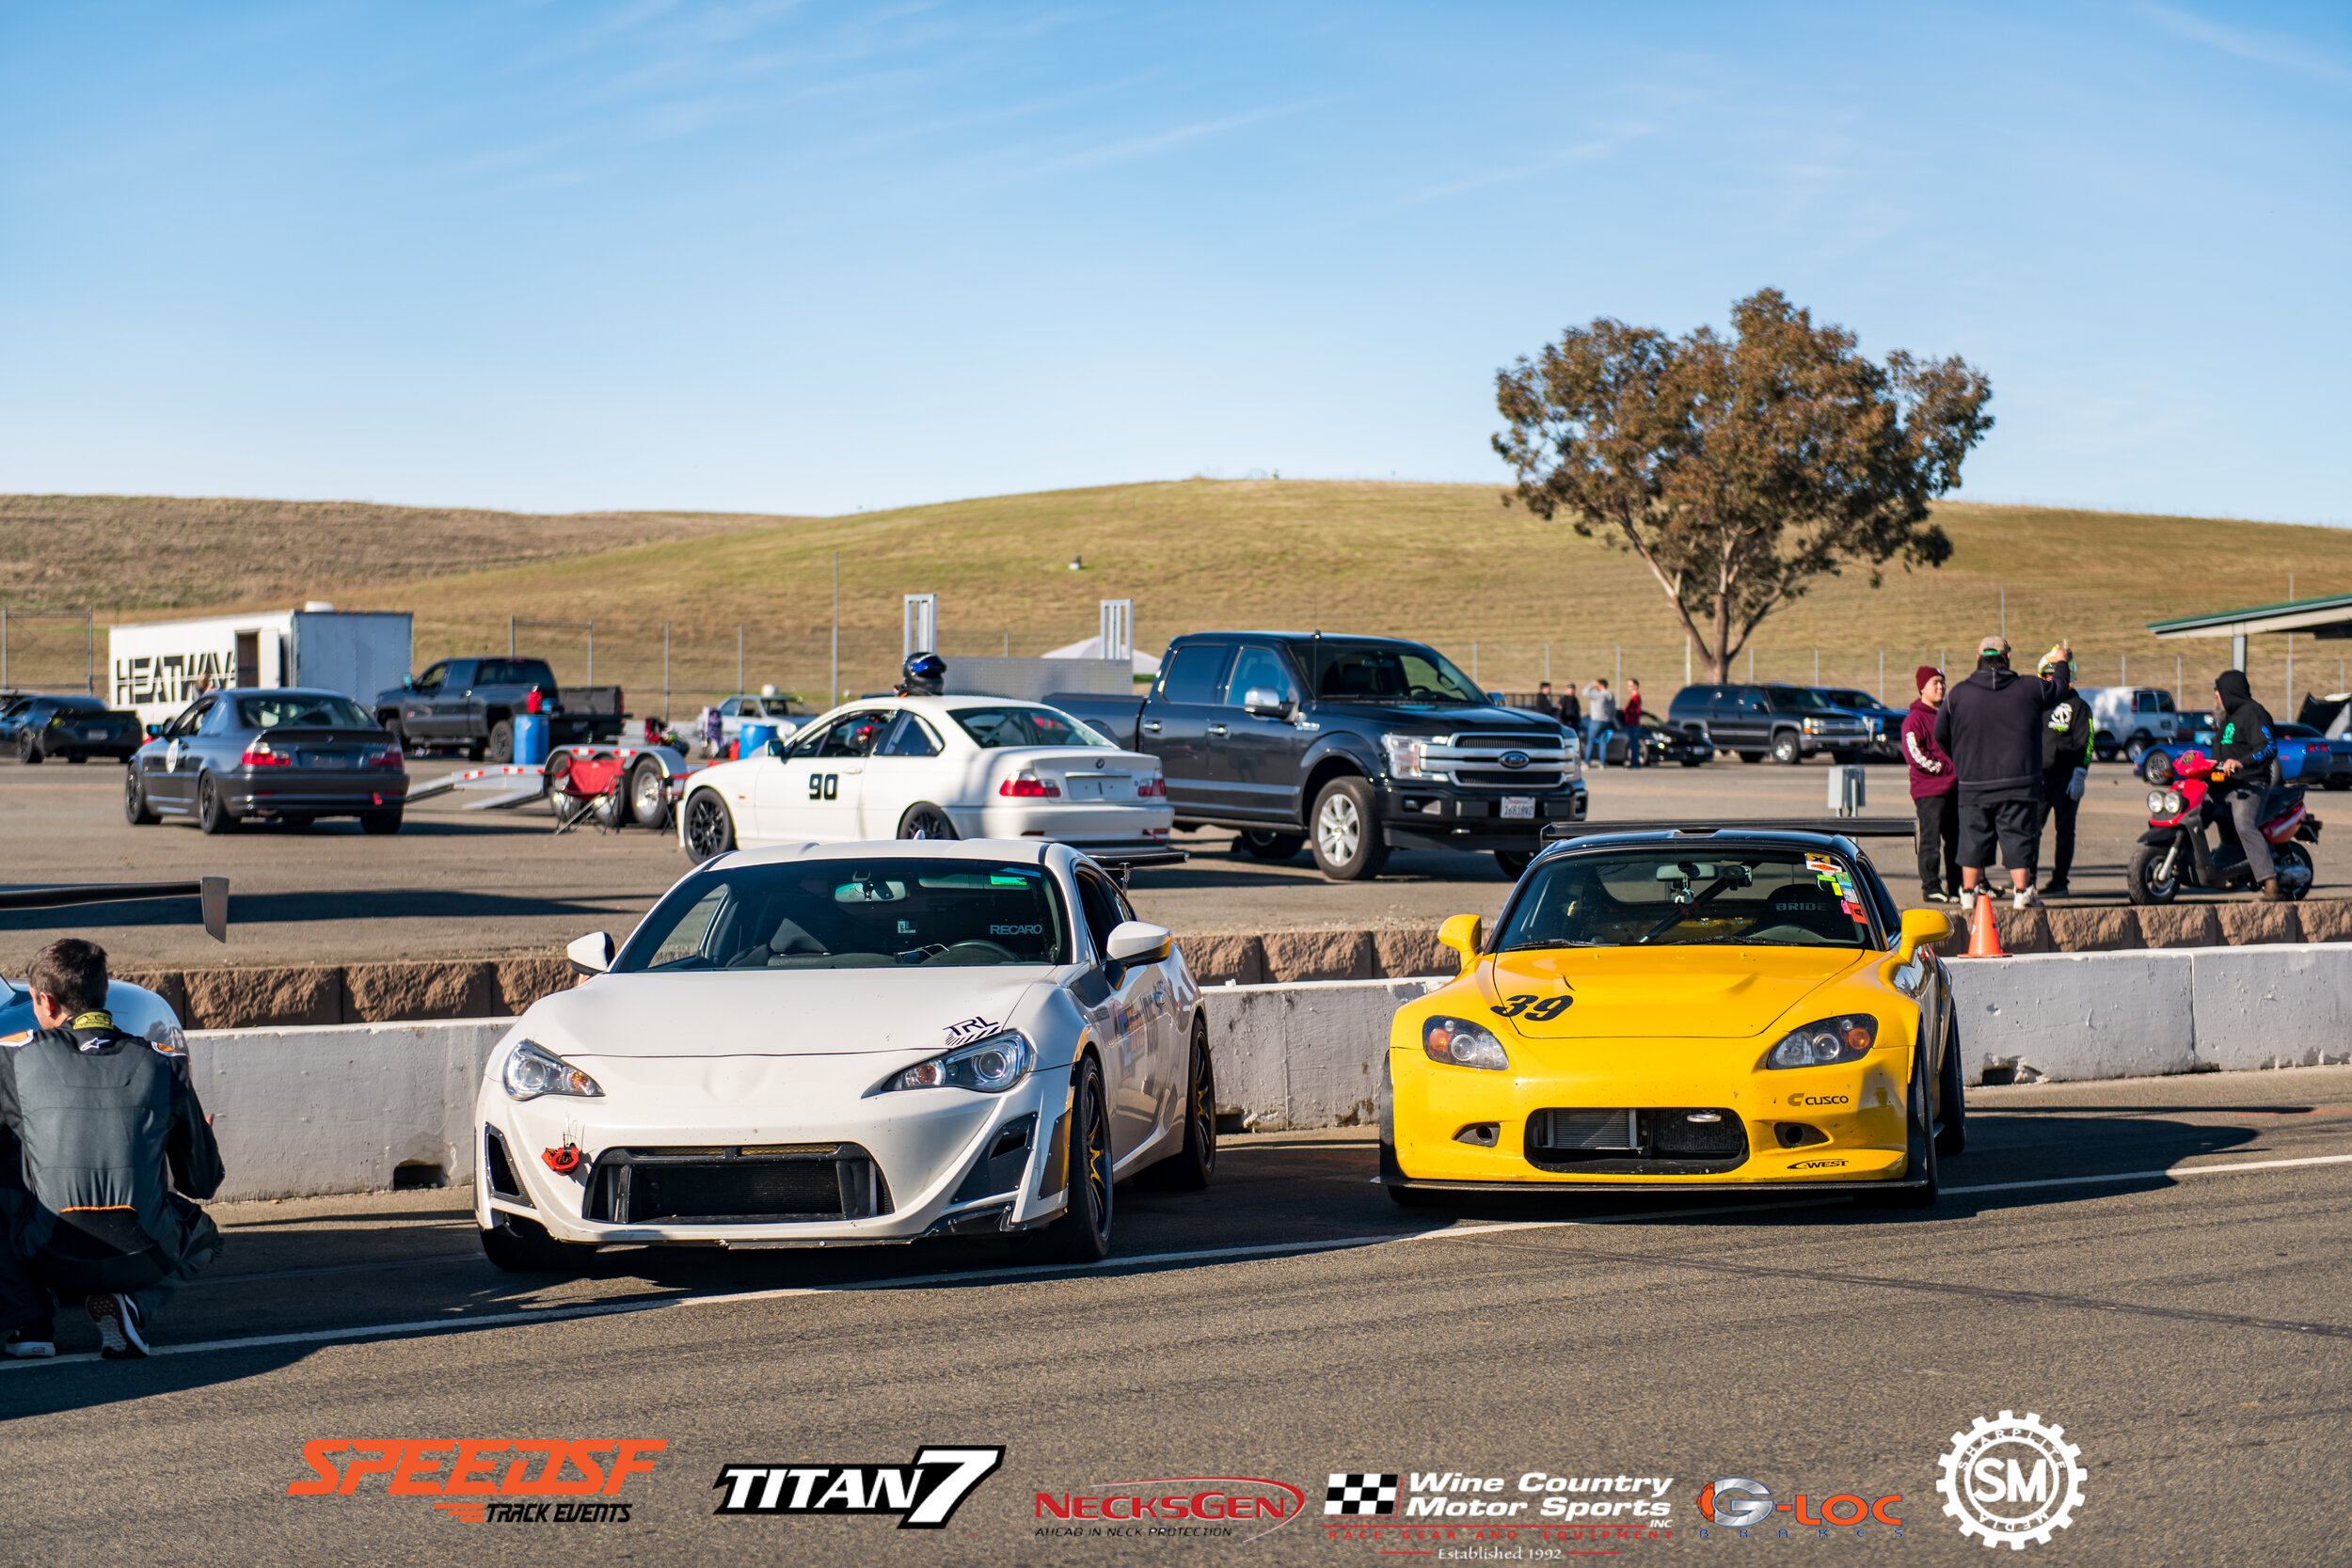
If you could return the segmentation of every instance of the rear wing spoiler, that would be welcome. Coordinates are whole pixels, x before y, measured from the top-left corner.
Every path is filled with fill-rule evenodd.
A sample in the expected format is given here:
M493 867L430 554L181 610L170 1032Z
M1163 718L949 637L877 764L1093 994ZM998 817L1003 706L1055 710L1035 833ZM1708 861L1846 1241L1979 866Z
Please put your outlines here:
M128 901L190 897L199 898L200 917L206 932L217 942L226 942L229 878L208 875L196 880L105 884L85 884L0 891L0 910L50 909Z
M1605 824L1557 822L1546 825L1540 836L1549 843L1631 832L1669 832L1694 837L1750 832L1792 832L1852 837L1913 837L1916 830L1915 819L1886 817L1829 817L1813 818L1681 821L1633 821Z
M1189 860L1191 851L1184 848L1152 848L1079 850L1080 854L1110 871L1122 888L1127 884L1130 873L1136 867L1180 864Z

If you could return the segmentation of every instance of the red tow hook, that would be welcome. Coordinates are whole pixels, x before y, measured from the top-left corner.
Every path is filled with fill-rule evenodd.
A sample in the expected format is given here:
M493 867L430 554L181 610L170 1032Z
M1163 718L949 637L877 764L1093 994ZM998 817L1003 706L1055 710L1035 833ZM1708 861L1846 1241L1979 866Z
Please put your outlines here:
M548 1167L559 1174L569 1175L576 1171L582 1163L582 1152L576 1145L567 1142L559 1148L543 1149L543 1159Z

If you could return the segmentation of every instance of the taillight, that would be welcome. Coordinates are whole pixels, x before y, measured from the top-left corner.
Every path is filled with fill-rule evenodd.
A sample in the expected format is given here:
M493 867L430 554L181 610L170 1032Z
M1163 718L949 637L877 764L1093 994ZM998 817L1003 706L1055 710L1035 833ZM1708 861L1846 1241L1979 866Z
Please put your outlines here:
M1057 784L1040 778L1033 770L1025 769L1019 773L1005 780L999 786L999 796L1021 799L1059 798L1062 792Z
M1136 793L1138 798L1165 798L1167 792L1164 777L1155 775L1139 781L1136 786Z
M363 766L390 770L401 769L405 764L405 758L401 750L394 745L370 753L364 758Z
M266 740L257 739L249 744L240 757L239 766L246 768L294 767L294 759L288 755L276 752Z

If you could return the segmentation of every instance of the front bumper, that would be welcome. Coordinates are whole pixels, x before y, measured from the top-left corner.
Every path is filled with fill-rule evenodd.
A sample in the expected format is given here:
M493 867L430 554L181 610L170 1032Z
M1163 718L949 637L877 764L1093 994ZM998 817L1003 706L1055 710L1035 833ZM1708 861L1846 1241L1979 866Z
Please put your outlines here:
M871 1094L874 1085L922 1055L861 1054L838 1056L685 1058L570 1057L605 1087L603 1100L552 1097L515 1102L491 1080L477 1098L476 1222L488 1227L503 1212L535 1220L559 1241L578 1243L824 1247L903 1243L949 1231L1023 1229L1058 1216L1067 1201L1057 1152L1066 1147L1070 1067L1038 1069L1001 1096L947 1088ZM706 1191L820 1189L838 1173L839 1214L818 1218L713 1212L707 1204L685 1213L656 1213L639 1176L636 1201L617 1200L619 1167L666 1174L684 1161L691 1181ZM749 1167L802 1163L827 1168L788 1173L810 1180L737 1181ZM545 1156L569 1144L580 1151L576 1173L558 1173ZM498 1132L507 1169L495 1164L488 1129ZM858 1159L870 1160L874 1185L862 1189Z
M1379 817L1388 842L1404 848L1504 849L1536 847L1547 823L1584 821L1590 800L1586 784L1580 777L1549 791L1515 796L1507 789L1467 789L1451 784L1411 780L1387 780L1378 786ZM1533 816L1505 816L1506 800L1525 800Z

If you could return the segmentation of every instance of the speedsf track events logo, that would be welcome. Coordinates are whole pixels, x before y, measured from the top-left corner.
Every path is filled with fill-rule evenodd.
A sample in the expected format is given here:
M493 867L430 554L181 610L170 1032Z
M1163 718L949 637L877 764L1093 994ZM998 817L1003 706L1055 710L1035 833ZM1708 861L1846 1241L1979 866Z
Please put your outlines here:
M304 1444L303 1458L314 1473L289 1485L288 1496L350 1496L375 1489L377 1476L387 1496L425 1497L453 1520L473 1524L622 1524L630 1522L632 1504L620 1497L628 1481L655 1470L655 1459L666 1447L665 1439L316 1439Z

